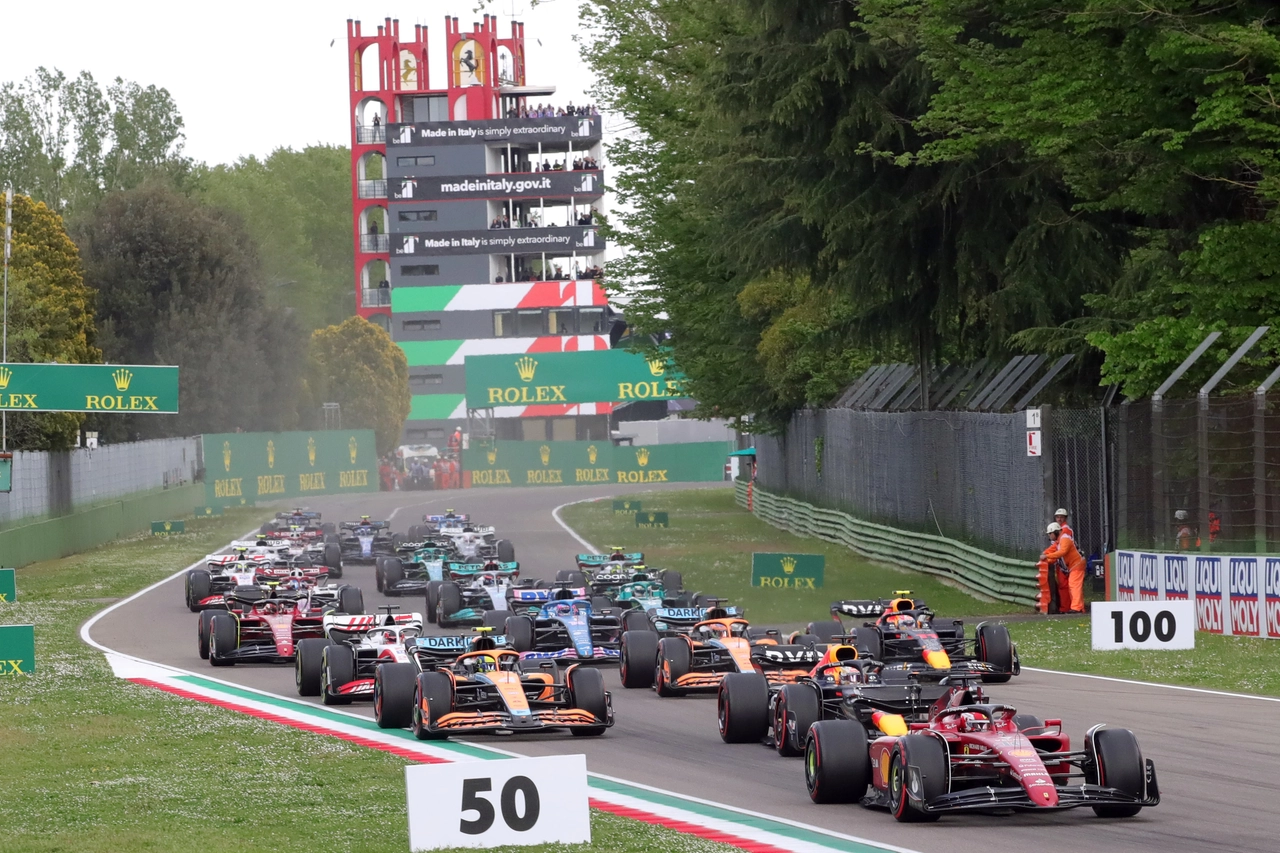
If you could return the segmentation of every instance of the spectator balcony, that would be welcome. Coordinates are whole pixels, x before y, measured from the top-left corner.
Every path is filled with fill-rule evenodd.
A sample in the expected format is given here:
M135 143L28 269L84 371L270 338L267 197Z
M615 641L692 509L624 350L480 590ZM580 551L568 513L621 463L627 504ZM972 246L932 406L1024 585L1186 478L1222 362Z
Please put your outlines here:
M382 307L387 307L391 305L391 292L390 288L366 288L362 289L361 307L365 308Z
M358 144L384 144L386 140L385 127L379 125L375 126L358 126L356 129L356 140Z
M360 234L360 251L366 253L389 253L389 234Z
M384 179L375 179L373 180L359 180L357 183L357 194L359 199L383 199L387 198L387 181Z

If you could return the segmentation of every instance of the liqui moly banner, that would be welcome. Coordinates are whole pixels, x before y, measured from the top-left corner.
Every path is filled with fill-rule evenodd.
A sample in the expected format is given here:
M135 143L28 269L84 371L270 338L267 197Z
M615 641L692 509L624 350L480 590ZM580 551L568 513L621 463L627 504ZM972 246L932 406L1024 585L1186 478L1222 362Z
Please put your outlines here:
M1177 554L1130 551L1117 551L1115 562L1115 599L1121 601L1166 600L1194 600L1198 630L1215 633L1280 639L1280 557Z

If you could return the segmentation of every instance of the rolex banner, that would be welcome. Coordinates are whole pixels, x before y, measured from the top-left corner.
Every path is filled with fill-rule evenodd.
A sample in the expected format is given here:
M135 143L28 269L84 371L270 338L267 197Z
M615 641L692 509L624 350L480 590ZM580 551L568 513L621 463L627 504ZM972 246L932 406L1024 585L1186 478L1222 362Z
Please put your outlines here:
M377 491L379 486L374 434L372 430L214 434L202 436L207 506L249 505L257 501L293 498L303 499L313 495Z
M466 405L470 408L521 405L627 402L638 400L668 400L688 397L683 388L683 377L665 358L651 358L626 350L608 350L468 356L464 359L466 380Z
M162 414L178 412L179 394L179 368L174 366L95 365L0 363L0 409L38 411L113 412Z
M473 487L542 485L578 485L591 483L630 484L669 482L713 482L723 480L725 457L731 448L724 442L711 442L641 446L615 446L610 442L546 442L498 441L490 446L472 446L463 452L463 467Z
M757 552L752 554L752 587L779 589L817 589L823 586L825 563L824 555L806 554L766 553Z

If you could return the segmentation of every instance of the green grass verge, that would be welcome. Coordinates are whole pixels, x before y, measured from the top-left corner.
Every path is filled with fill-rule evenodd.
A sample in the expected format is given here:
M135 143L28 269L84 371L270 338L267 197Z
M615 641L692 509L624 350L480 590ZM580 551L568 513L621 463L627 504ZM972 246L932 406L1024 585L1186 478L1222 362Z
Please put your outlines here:
M262 848L277 851L390 851L407 849L403 759L332 738L310 734L115 679L101 653L80 643L79 625L108 604L169 575L259 523L262 511L234 510L223 516L188 521L186 534L165 540L142 537L118 542L87 553L18 569L18 602L0 605L0 622L36 624L37 673L0 678L0 744L4 744L5 829L0 847L8 853L53 853L57 851L239 851ZM543 850L724 851L732 849L605 813L592 812L594 845L550 846Z
M572 505L561 512L563 520L600 549L614 545L645 552L647 565L682 571L685 588L728 598L730 603L746 607L746 616L762 623L792 625L829 617L832 600L889 596L898 589L909 589L939 613L959 618L1026 611L1013 604L978 599L935 576L874 563L841 546L795 535L770 526L736 505L731 489L701 489L640 495L645 509L670 512L670 529L636 529L633 516L614 516L610 500ZM751 586L751 556L753 552L815 553L825 555L824 587L814 590L758 588Z
M635 529L633 519L613 516L610 501L580 504L564 509L561 517L582 536L600 548L615 544L644 551L649 565L682 570L686 587L728 597L747 608L747 617L764 624L795 624L825 615L833 599L882 596L898 588L911 588L943 617L1027 613L1026 608L977 600L934 577L868 561L840 546L779 531L737 506L730 490L692 490L639 495L646 510L669 510L671 529ZM1030 617L1009 621L1009 629L1025 666L1280 697L1280 641L1197 633L1194 651L1092 651L1089 619L1065 617ZM749 584L751 551L822 553L827 556L825 588L810 592L752 589Z

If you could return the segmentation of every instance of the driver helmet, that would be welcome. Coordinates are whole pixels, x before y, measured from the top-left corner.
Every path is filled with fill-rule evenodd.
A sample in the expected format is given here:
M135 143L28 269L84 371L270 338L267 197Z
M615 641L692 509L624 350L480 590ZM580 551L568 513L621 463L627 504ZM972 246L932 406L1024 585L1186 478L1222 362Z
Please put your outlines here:
M492 672L497 670L497 659L490 655L481 655L471 659L475 672Z
M835 681L842 685L861 683L862 679L862 674L861 670L853 666L842 666L837 669Z
M1176 521L1181 522L1186 522L1189 518L1189 513L1185 510L1177 510L1174 515Z
M303 580L297 576L293 576L284 582L283 586L285 589L297 591L303 588L304 584Z
M394 643L396 635L394 630L384 628L373 631L368 635L371 641L378 644L389 644Z
M915 617L909 614L898 614L891 617L891 623L900 628L909 628L917 626Z
M553 610L554 615L561 616L568 616L572 615L574 609L571 603L564 601L556 603Z
M984 715L970 712L966 712L961 715L961 729L968 732L981 731L987 730L990 726L990 720Z
M369 521L371 517L368 515L361 515L360 518L361 521Z
M280 605L271 601L265 601L261 606L261 612L268 614L276 614L280 612Z

